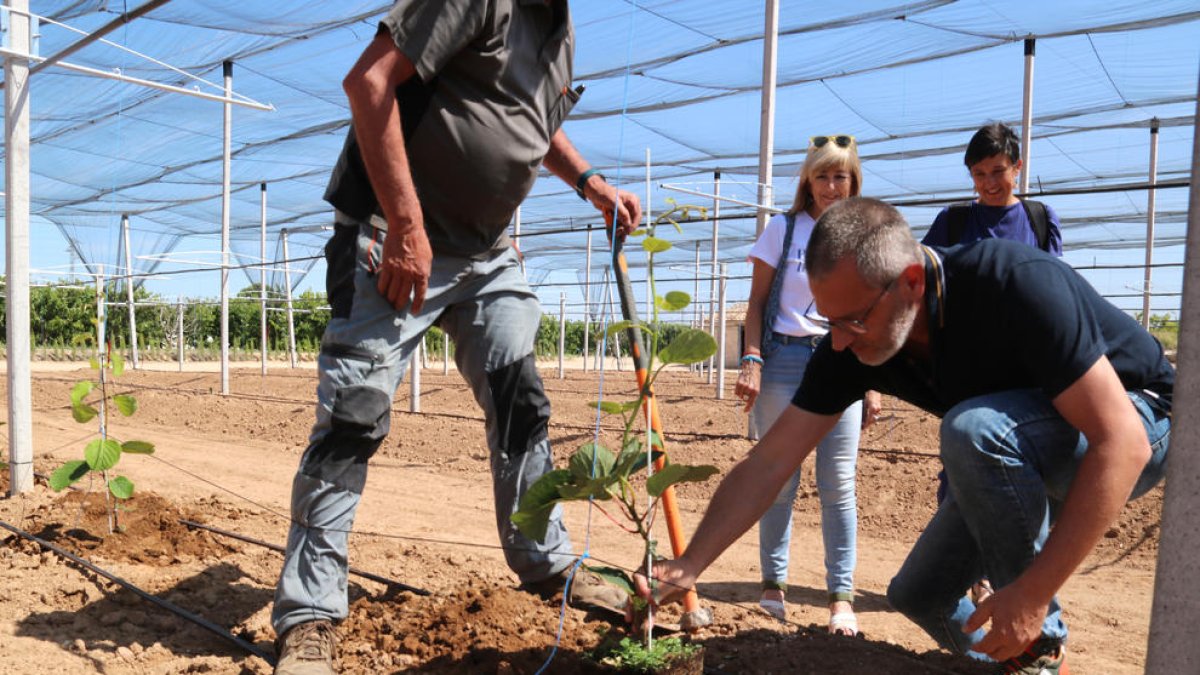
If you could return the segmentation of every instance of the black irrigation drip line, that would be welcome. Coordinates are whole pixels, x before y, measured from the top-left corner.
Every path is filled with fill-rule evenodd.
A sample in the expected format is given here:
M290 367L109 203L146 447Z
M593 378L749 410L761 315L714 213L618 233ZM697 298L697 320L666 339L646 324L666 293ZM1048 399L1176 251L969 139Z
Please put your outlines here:
M185 519L179 519L180 523L192 529L200 529L268 549L280 553L284 553L286 549L282 546L254 538L235 532ZM410 585L350 566L348 570L350 574L385 585L390 590L396 589L410 592L422 596L432 595L430 591Z
M1 520L0 526L18 536L33 542L45 549L85 569L101 576L142 598L206 630L235 647L261 659L273 667L276 663L275 657L260 650L252 644L234 635L227 630L198 615L150 593L86 560L32 534Z

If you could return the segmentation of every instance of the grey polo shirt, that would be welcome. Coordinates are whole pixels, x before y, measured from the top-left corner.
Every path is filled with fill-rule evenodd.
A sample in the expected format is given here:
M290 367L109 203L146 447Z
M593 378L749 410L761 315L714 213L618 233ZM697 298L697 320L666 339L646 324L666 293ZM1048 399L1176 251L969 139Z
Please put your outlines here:
M424 215L425 226L435 253L476 256L509 246L506 230L515 210L531 189L552 137L580 96L571 88L574 39L566 0L399 0L380 24L415 67L416 75L396 90L411 172ZM336 208L341 222L368 220L383 230L387 226L370 184L352 127L324 197Z

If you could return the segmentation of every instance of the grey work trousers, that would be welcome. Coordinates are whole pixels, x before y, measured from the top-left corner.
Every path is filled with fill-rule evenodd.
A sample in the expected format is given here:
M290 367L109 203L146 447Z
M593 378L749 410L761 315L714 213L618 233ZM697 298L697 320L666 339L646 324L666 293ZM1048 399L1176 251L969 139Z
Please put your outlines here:
M337 621L347 616L348 536L366 479L367 463L389 432L391 402L420 339L435 322L448 332L456 346L455 361L483 411L492 473L496 525L507 562L522 582L537 582L561 572L573 562L572 546L557 508L543 544L527 539L508 521L525 489L553 467L547 429L550 409L534 359L533 343L541 311L520 270L515 252L509 249L485 260L435 256L427 296L420 314L395 310L376 289L384 233L364 224L359 226L339 225L326 247L327 289L333 315L322 340L315 426L293 482L289 539L271 617L278 636L299 623L322 619Z

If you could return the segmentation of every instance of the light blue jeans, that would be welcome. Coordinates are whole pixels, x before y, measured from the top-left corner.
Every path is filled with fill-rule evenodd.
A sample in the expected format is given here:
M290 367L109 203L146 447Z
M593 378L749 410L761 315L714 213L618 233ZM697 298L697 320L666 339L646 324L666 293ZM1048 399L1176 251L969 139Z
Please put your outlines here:
M816 480L821 509L821 527L825 553L826 585L831 600L852 600L853 574L856 562L857 510L855 487L856 462L861 425L861 402L856 402L845 410L837 423L816 448ZM791 402L814 348L808 343L783 344L773 337L763 344L763 365L759 393L751 414L752 430L760 439ZM796 496L801 472L796 470L759 522L760 562L764 587L784 588L787 582L793 506Z
M1062 418L1049 399L1039 390L1015 390L968 399L951 409L941 423L941 457L949 480L949 492L890 585L887 593L890 604L925 630L944 648L979 658L984 656L968 650L985 635L983 630L965 634L962 629L975 607L965 592L984 575L999 589L1016 579L1042 550L1052 522L1052 503L1063 502L1087 447L1086 438ZM1170 418L1140 394L1129 393L1151 443L1152 455L1129 499L1137 498L1156 484L1164 474L1170 431ZM1052 599L1042 629L1043 638L1062 641L1068 635L1059 604Z

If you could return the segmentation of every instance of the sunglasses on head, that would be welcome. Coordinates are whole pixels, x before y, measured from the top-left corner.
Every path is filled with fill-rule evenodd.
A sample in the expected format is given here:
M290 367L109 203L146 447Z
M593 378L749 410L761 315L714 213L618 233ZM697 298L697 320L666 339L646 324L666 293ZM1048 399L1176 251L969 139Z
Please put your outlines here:
M850 135L837 135L835 136L811 136L810 141L812 146L819 149L831 142L840 147L847 148L855 143L855 137Z

